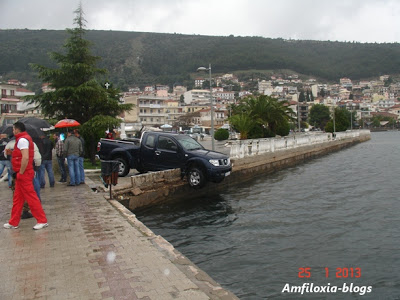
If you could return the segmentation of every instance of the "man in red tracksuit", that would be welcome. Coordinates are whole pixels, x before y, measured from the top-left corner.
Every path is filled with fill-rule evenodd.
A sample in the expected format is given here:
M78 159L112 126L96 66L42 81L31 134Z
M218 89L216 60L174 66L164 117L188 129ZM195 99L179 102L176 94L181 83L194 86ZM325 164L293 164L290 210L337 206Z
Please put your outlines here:
M12 153L12 166L16 177L12 211L11 212L11 217L8 223L4 224L4 228L9 229L17 229L21 218L22 207L26 199L31 210L32 215L36 218L37 222L33 229L38 230L48 226L47 220L39 199L34 189L33 184L34 171L33 167L34 147L31 137L26 133L24 124L20 122L15 122L13 129L14 135L16 139L14 150Z

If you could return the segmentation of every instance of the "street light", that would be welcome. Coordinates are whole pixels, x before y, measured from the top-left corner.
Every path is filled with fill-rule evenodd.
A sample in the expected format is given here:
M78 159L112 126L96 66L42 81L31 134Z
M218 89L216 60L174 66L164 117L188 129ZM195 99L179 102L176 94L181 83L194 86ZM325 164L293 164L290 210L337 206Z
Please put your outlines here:
M334 139L336 135L335 133L336 131L335 122L335 100L333 100L333 135Z
M353 126L352 115L353 114L351 109L351 132L353 130ZM352 108L352 107L351 106L351 108Z
M300 107L299 102L300 102L298 98L297 105L297 113L298 129L299 134L301 132L301 128L300 113Z
M204 67L199 67L197 70L198 72L203 71L209 71L210 90L210 100L211 118L211 132L212 148L213 152L215 150L214 139L214 111L213 107L212 88L212 84L211 67L211 63L210 63L208 68Z
M353 115L353 102L351 105L351 130L353 130L353 121L352 117Z

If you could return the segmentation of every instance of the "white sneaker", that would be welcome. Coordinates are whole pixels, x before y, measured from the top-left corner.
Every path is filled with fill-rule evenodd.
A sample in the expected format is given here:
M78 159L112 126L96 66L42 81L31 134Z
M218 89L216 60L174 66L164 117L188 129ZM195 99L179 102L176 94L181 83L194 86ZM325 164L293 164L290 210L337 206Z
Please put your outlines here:
M39 230L44 228L48 226L48 223L38 223L32 228L35 230Z
M4 228L9 229L16 229L19 227L17 226L12 226L11 224L7 223L3 225Z

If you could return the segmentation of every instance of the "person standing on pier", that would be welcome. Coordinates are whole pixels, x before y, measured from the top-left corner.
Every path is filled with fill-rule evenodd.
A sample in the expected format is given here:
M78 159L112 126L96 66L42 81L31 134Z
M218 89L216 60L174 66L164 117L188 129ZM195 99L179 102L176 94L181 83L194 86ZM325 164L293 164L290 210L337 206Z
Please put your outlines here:
M53 145L49 138L44 134L42 134L41 139L42 139L43 149L43 153L41 153L42 158L42 162L40 168L40 187L44 189L46 183L45 178L45 174L47 170L49 181L49 183L50 187L54 187L55 183L54 175L53 171L52 162L52 153Z
M64 144L64 155L67 159L68 166L70 178L70 182L67 186L74 186L79 185L81 180L79 168L79 160L78 160L80 156L83 151L82 142L74 135L70 132L68 132L68 136Z
M5 149L7 144L9 141L8 137L7 139L7 134L0 134L0 175L2 174L5 168L7 168L8 178L8 185L10 189L11 187L12 177L11 179L12 171L11 162L10 160L5 153Z
M61 137L59 133L55 133L54 136L53 136L56 142L55 146L55 150L57 158L57 160L61 175L61 179L58 181L64 183L67 181L67 174L65 165L64 148L64 142Z
M4 224L4 228L9 229L17 229L21 218L24 201L27 201L33 216L37 220L37 224L32 229L38 230L48 226L47 219L39 199L34 189L33 184L34 170L33 166L34 152L34 147L32 139L25 130L25 125L20 122L16 122L13 128L13 132L16 139L14 150L12 154L12 163L15 179L15 189L13 199L13 204L11 213L11 217L8 223Z
M84 184L85 183L85 179L84 164L85 146L85 142L81 135L78 129L74 129L74 135L81 141L82 145L82 151L78 159L79 164L80 180L80 184Z

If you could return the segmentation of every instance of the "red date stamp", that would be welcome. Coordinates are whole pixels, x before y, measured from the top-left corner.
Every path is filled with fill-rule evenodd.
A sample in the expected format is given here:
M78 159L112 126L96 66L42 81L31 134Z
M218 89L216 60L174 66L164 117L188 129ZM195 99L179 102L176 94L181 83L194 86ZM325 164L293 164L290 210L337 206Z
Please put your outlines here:
M357 268L349 267L351 268L344 267L340 267L333 271L333 277L338 278L360 278L361 276L361 268L355 267ZM298 277L301 278L311 278L312 275L311 268L307 267L301 267L303 268L299 268ZM330 274L330 269L327 267L325 267L325 278L329 278L332 274Z

